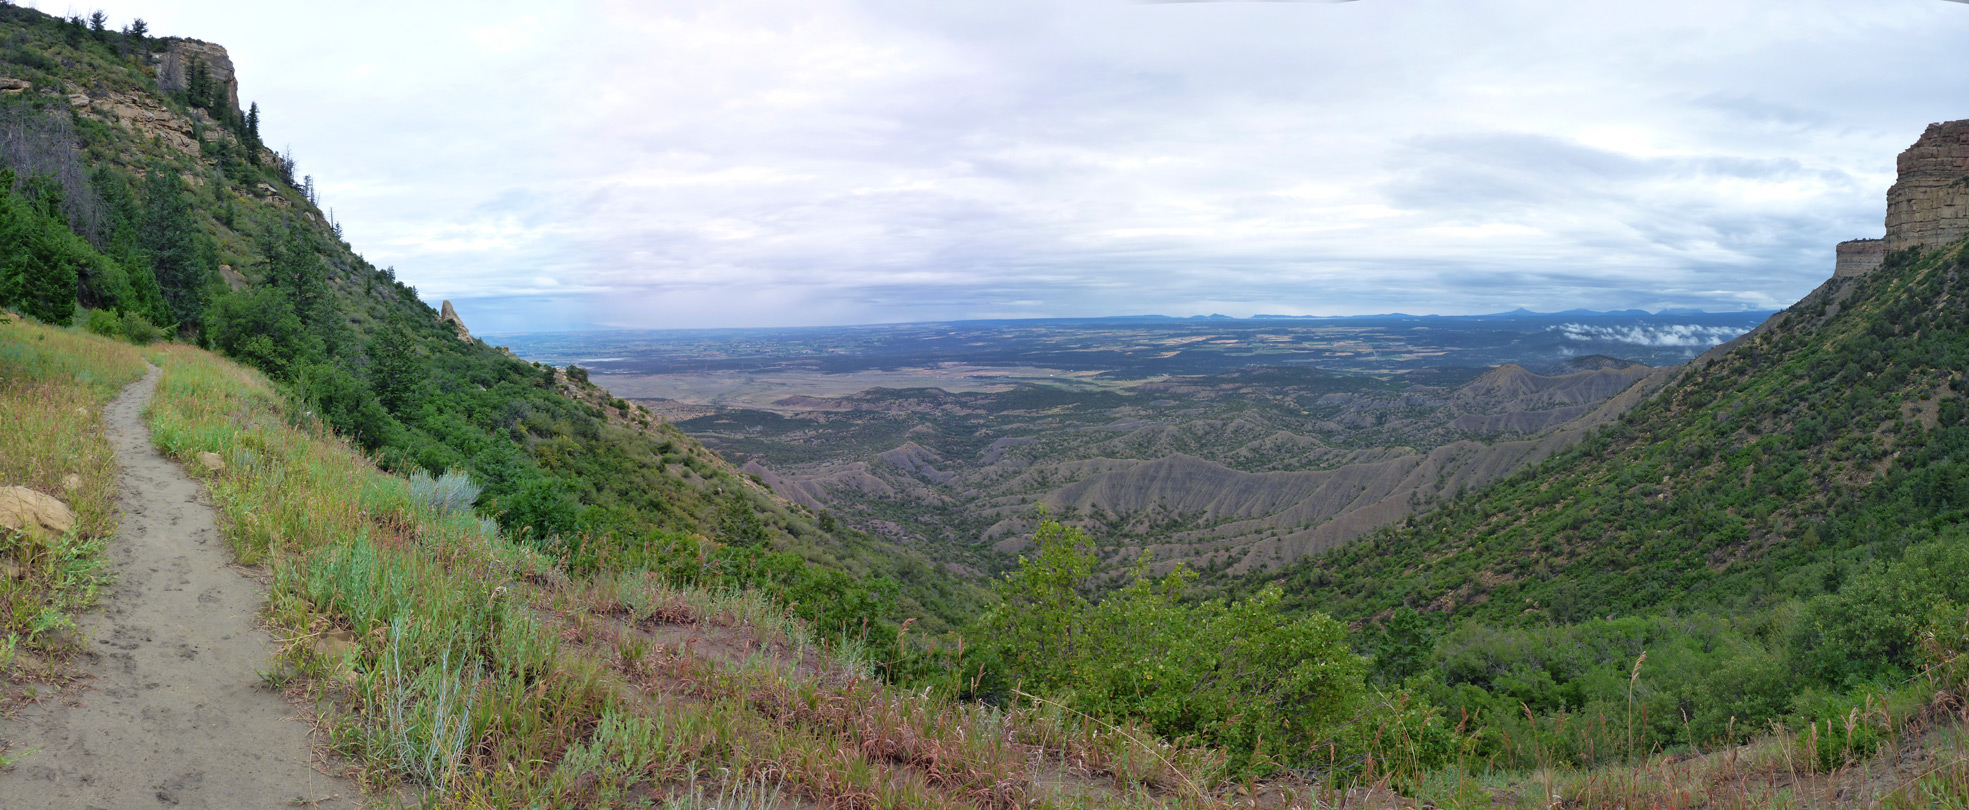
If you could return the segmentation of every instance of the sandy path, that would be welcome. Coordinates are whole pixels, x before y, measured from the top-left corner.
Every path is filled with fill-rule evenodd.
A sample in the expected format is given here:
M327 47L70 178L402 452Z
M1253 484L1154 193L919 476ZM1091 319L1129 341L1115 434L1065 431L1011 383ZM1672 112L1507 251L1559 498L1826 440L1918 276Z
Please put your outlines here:
M0 808L190 808L353 807L361 792L352 783L313 771L307 729L284 698L260 686L257 669L266 667L275 644L254 622L262 601L259 583L229 567L230 554L196 483L153 449L140 413L153 394L160 372L154 366L140 382L130 385L104 412L106 431L119 461L120 537L107 548L119 581L102 597L103 611L80 621L89 641L83 668L96 677L86 691L27 707L0 725L0 736L12 744L11 757L39 748L9 773L0 773Z

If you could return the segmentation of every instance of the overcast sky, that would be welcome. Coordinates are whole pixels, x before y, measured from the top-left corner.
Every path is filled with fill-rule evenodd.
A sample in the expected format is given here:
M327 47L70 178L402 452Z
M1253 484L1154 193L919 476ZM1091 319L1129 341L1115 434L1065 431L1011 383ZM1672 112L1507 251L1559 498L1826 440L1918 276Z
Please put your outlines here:
M241 98L261 103L266 141L291 150L360 253L415 285L430 302L449 297L475 331L802 325L1057 315L1471 313L1514 308L1773 308L1787 305L1831 273L1833 242L1878 234L1895 156L1930 122L1969 117L1969 5L1939 0L1402 0L1158 3L1117 0L737 0L654 2L408 2L266 3L138 0L105 7L118 27L141 15L155 32L223 43L242 72ZM94 8L40 0L46 12Z

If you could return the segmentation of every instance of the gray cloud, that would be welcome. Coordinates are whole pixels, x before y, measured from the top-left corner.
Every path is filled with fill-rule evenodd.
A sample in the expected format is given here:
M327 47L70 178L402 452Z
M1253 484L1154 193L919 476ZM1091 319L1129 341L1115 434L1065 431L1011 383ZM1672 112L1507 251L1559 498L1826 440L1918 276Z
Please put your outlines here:
M896 0L414 3L267 8L246 16L219 2L141 0L128 10L160 31L227 43L276 143L291 145L360 250L467 315L485 298L489 330L529 329L528 296L556 323L633 326L782 325L1011 315L1430 312L1786 305L1830 272L1832 242L1877 233L1894 156L1929 122L1965 116L1969 74L1949 70L1969 29L1969 12L1933 1L1673 0L1647 4L1581 4L1542 0L1150 4L1105 0L946 4Z

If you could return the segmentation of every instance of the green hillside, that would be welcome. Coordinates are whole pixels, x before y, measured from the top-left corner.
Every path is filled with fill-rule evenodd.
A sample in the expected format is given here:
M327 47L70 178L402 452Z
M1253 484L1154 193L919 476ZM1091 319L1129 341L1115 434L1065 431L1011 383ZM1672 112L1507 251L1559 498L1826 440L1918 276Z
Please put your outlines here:
M1962 397L1969 358L1969 266L1960 241L1942 250L1898 252L1870 275L1833 279L1758 331L1692 367L1663 392L1580 445L1472 497L1241 587L1280 585L1289 609L1326 611L1365 628L1360 645L1377 655L1380 678L1416 684L1451 710L1485 717L1501 736L1514 726L1531 741L1536 720L1624 713L1634 705L1635 666L1662 745L1742 740L1774 719L1843 714L1855 702L1840 696L1907 684L1923 667L1923 639L1969 605L1969 431ZM1530 749L1497 737L1491 742L1529 758ZM1562 749L1592 742L1579 736L1551 742Z

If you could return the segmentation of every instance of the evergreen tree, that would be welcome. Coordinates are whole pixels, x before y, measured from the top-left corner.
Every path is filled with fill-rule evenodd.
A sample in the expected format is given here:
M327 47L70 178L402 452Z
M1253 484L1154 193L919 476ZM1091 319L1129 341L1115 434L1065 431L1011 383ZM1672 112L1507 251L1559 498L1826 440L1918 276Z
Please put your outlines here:
M263 268L268 282L286 293L296 313L304 323L317 324L325 318L328 293L323 265L308 232L297 223L289 222L285 230L277 234L262 234L259 246L264 259Z
M26 243L9 258L0 273L5 275L7 291L5 297L22 312L47 323L67 326L72 320L76 298L77 277L74 266L67 263L46 232L37 229L30 231Z
M143 19L137 18L125 29L124 33L131 45L141 51L147 44L147 25Z
M91 34L97 41L107 43L109 31L107 25L107 14L101 10L96 10L88 16L88 26Z
M393 315L370 342L367 351L371 363L369 373L371 388L384 407L393 414L401 415L414 411L421 401L421 384L427 373L417 352L417 344L404 317L400 312Z
M258 166L260 159L260 152L263 146L260 134L260 112L257 102L253 102L242 119L243 125L242 139L246 154L246 161L249 165Z
M27 198L12 190L15 176L12 171L0 171L0 258L0 301L0 305L12 307L43 322L66 325L72 320L77 290L77 276L69 245L62 237L79 242L62 221L46 216ZM30 181L29 187L40 185Z
M218 278L213 249L194 217L180 181L174 172L155 167L146 182L143 218L139 233L140 244L171 311L184 326L201 324L206 301Z
M141 314L150 322L157 325L168 327L175 323L170 307L165 298L161 286L147 264L140 262L126 268L132 296L130 302L122 308L127 312L134 311Z

